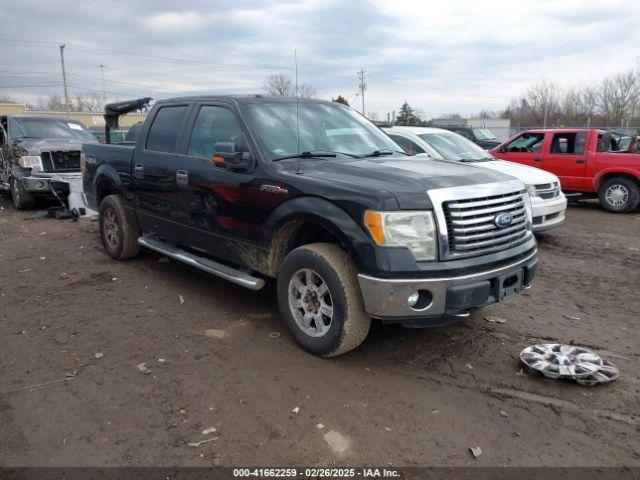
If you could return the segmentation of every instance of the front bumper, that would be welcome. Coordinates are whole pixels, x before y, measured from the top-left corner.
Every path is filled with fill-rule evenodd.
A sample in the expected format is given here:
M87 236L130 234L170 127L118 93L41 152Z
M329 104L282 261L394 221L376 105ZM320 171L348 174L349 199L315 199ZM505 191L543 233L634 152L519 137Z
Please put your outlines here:
M30 175L23 176L18 179L22 186L27 192L41 196L55 197L57 193L60 198L66 197L70 192L69 182L80 178L81 173L57 174L50 174L38 172Z
M558 198L547 200L537 197L531 198L533 215L532 230L538 232L547 230L561 226L565 221L565 213L567 206L567 200L562 192Z
M416 320L435 318L445 315L462 314L501 301L500 294L507 288L506 281L512 282L516 277L520 286L525 287L531 284L538 265L537 249L527 256L511 264L472 274L440 278L410 279L390 279L373 277L359 273L358 278L365 308L369 315L389 322L410 323ZM408 304L408 297L415 291L428 293L422 294L426 301L413 307Z

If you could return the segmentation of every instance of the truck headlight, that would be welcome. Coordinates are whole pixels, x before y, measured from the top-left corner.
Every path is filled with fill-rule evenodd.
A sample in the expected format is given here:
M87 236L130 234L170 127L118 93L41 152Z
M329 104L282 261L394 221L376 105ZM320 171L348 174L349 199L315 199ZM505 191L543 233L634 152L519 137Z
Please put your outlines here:
M435 260L437 253L436 229L432 211L386 212L366 211L364 218L365 225L377 244L384 247L404 247L409 249L417 261Z
M19 158L18 164L23 168L30 168L34 171L41 172L43 169L41 157L38 155L24 155Z
M538 197L539 195L537 189L535 185L528 185L527 188L529 195L531 198Z

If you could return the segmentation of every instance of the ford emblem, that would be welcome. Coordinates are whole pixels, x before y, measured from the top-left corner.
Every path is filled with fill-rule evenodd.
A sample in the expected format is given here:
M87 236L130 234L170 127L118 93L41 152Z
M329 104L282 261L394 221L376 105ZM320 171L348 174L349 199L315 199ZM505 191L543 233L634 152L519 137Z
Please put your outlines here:
M513 222L513 217L511 214L503 213L498 215L494 218L494 224L499 228L505 228L510 226Z

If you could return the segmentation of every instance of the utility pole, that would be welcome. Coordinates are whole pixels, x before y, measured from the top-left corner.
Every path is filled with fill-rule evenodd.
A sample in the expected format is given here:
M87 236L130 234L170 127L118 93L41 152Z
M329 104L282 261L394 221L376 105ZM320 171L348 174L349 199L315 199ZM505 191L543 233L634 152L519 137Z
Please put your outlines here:
M362 115L366 117L365 110L365 91L367 87L367 86L365 82L365 74L367 72L363 69L356 73L358 74L360 80L359 87L362 103Z
M100 64L99 67L101 69L101 73L103 100L103 104L106 104L106 93L104 75L104 69L105 65L104 64Z
M544 115L543 128L546 129L547 123L548 107L545 103L544 111Z
M64 52L65 44L62 44L59 46L60 50L61 62L63 82L64 87L65 103L66 115L69 116L70 110L68 92L66 75L64 59Z

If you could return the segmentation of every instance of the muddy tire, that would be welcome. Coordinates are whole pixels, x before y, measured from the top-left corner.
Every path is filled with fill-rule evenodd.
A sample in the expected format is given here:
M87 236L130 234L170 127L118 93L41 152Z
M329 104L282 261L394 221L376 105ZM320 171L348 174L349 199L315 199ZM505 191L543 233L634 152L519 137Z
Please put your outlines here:
M16 209L21 210L25 210L32 209L35 204L35 197L30 193L25 190L20 183L17 178L11 178L11 191L13 203Z
M278 302L281 315L298 344L309 352L322 357L334 357L345 353L359 346L365 339L370 329L371 319L365 311L358 283L356 267L346 252L336 245L325 243L317 243L296 248L286 256L280 269L277 280Z
M137 240L140 234L140 231L132 214L127 214L122 199L119 195L109 195L103 199L100 205L99 214L100 237L103 245L108 254L113 258L119 260L131 258L137 255L140 249Z
M599 190L599 202L603 208L611 212L618 213L627 213L636 209L640 203L640 188L637 183L627 177L613 177L602 184Z

